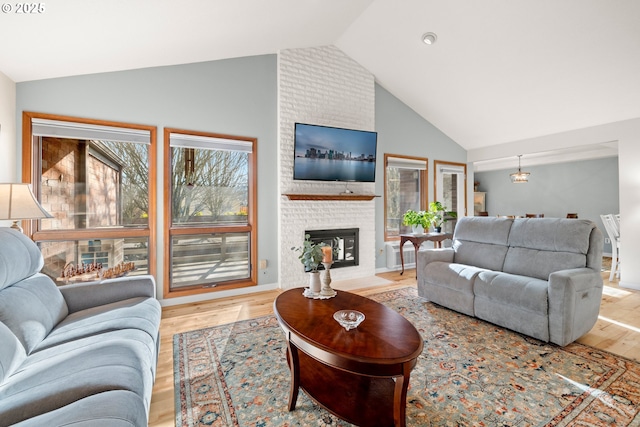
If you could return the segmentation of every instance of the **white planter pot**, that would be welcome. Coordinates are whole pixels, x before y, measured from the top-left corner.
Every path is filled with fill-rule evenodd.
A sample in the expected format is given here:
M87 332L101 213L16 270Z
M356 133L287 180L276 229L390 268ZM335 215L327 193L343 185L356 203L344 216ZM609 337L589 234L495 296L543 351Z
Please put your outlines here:
M422 226L420 225L412 225L412 230L413 234L424 234L424 230Z
M321 289L321 285L320 274L317 270L316 272L310 272L309 275L309 287L311 291L315 293L319 293Z

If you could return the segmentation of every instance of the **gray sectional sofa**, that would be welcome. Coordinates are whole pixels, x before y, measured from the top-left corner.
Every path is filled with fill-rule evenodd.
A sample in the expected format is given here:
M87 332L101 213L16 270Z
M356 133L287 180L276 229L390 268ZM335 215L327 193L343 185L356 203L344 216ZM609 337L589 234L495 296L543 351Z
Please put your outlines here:
M603 281L601 276L603 235L593 222L588 220L543 218L527 219L516 219L489 217L465 217L458 219L451 248L435 249L419 249L417 261L418 293L435 303L541 340L565 346L589 331L597 320L602 295Z
M0 227L0 426L40 427L45 426L146 426L157 361L161 308L155 296L155 283L152 275L106 280L99 283L74 284L58 287L49 277L39 273L43 265L43 257L38 247L26 236L12 229Z

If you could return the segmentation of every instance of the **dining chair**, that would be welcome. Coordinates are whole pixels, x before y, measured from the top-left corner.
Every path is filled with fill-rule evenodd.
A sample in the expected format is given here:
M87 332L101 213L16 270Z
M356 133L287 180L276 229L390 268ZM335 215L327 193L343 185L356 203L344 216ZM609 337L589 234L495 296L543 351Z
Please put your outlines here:
M619 260L620 240L619 226L616 224L616 220L614 214L605 214L600 216L611 242L611 247L612 257L609 281L613 281L614 275L618 278L620 277L620 264Z
M527 218L544 218L544 214L531 214L527 213L525 216Z

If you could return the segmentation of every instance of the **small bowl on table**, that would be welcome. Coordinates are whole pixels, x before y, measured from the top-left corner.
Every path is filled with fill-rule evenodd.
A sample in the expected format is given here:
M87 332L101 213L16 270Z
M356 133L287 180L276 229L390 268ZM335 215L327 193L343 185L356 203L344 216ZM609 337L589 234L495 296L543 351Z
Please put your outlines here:
M338 323L348 331L357 327L365 319L365 315L359 311L347 309L348 310L340 310L334 313L333 317Z

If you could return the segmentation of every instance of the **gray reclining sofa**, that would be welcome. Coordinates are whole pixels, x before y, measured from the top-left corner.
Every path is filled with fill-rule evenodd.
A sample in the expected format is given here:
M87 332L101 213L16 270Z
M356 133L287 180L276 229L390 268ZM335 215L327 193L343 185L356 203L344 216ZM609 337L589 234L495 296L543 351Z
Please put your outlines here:
M601 276L603 235L593 222L588 220L543 218L527 219L515 219L491 217L462 217L457 222L451 248L435 249L419 249L417 261L418 291L420 295L435 303L541 340L565 346L589 331L597 321L603 289L603 281Z
M65 426L146 426L157 362L161 308L155 296L155 283L151 275L107 280L97 283L74 284L59 287L47 276L39 273L43 265L43 257L37 245L23 234L8 228L0 228L0 426L38 427Z

